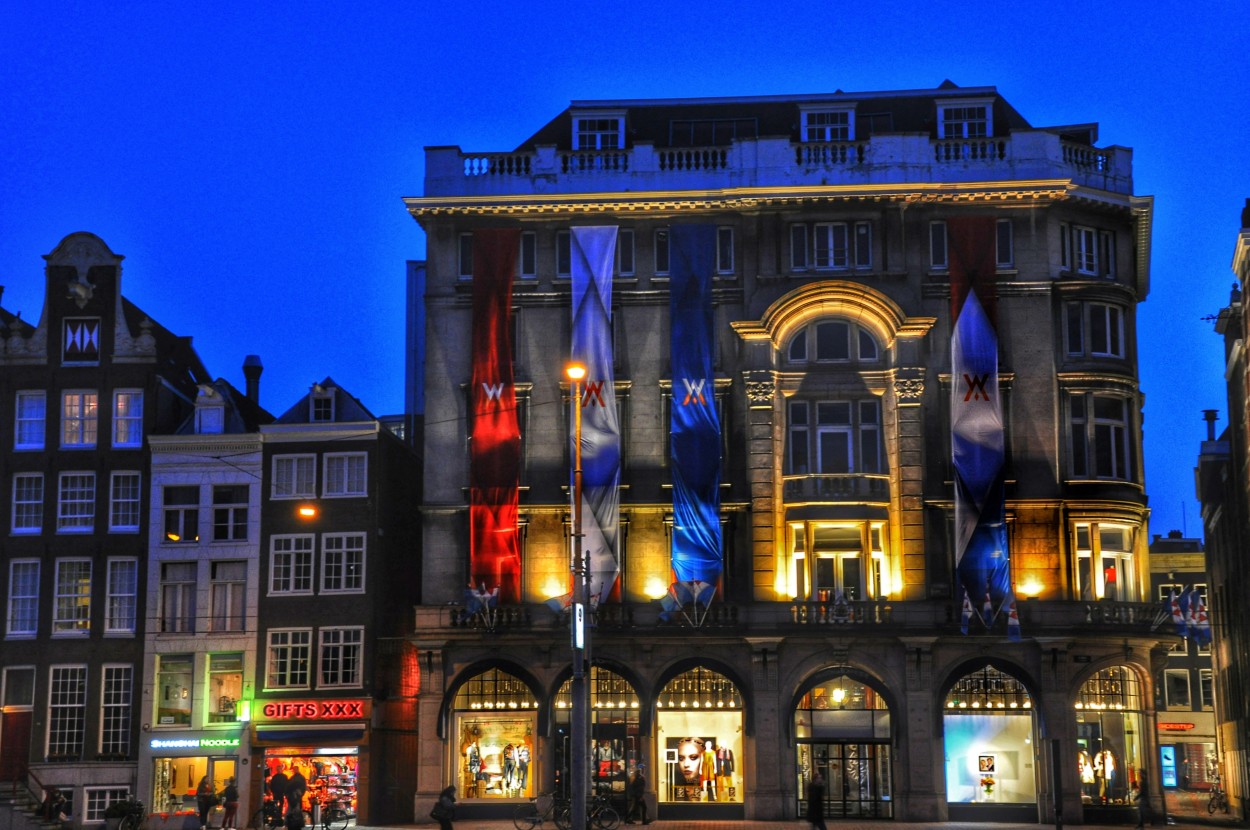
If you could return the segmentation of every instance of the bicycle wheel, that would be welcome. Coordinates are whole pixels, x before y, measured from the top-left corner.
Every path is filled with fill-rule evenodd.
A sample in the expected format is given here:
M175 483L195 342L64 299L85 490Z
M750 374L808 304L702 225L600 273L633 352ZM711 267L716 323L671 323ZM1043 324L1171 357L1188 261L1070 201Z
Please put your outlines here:
M139 830L141 824L141 820L139 817L131 815L126 815L121 820L119 824L119 830Z
M515 827L519 830L532 830L541 820L535 803L531 801L519 804L514 808L512 819Z
M322 812L322 825L325 830L344 830L348 825L349 814L344 810L340 808L328 808Z
M605 806L592 815L594 825L602 830L615 830L621 824L621 818L617 811L611 806Z
M554 813L554 822L558 830L569 830L571 827L571 808L566 805L560 805L555 808Z
M268 818L266 808L262 807L252 817L247 826L251 830L265 830L268 826Z

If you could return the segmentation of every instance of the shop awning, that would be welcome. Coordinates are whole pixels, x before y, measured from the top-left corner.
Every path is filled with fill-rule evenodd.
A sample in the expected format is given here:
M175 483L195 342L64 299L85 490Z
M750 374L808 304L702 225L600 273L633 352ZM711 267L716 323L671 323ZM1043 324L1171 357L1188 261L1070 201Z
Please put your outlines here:
M276 742L291 743L296 742L341 744L362 741L365 735L366 726L362 723L338 724L304 725L284 724L271 726L262 724L257 725L255 729L255 740L259 742Z

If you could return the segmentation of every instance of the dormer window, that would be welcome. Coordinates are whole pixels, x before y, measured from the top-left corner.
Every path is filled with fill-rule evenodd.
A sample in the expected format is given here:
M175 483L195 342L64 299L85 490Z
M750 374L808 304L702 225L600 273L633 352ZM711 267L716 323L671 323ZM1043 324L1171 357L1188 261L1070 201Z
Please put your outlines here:
M573 116L573 150L581 150L621 149L624 145L624 112L609 112L602 111Z
M802 111L802 140L812 142L846 141L855 140L855 114L853 108L823 108Z
M989 101L949 101L938 105L938 139L978 138L993 135L992 109Z
M195 414L195 434L220 434L224 432L225 408L223 398L214 387L207 385L201 385L198 389Z
M327 388L317 384L313 388L310 398L310 421L315 422L330 422L334 420L334 396L332 388Z

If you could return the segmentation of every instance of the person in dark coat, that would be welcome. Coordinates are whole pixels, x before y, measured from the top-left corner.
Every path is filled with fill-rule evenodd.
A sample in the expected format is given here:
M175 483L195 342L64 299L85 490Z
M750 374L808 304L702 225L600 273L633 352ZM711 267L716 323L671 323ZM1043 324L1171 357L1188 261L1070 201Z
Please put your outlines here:
M295 768L289 778L287 785L286 798L288 815L293 812L302 816L303 808L302 803L307 787L307 781L299 769Z
M807 787L807 807L806 820L811 823L815 830L827 830L824 816L824 809L825 787L822 775L815 771Z
M280 767L277 773L268 778L267 791L272 798L277 810L281 812L284 804L289 781L289 778L281 768Z
M237 813L239 802L239 793L235 778L228 778L222 796L224 804L224 813L222 825L223 830L234 830L237 826Z
M645 765L638 764L635 771L634 777L629 786L629 805L626 816L626 824L633 824L636 813L644 825L651 823L648 814L648 808L646 800L646 782L644 773Z
M215 803L215 795L212 787L208 781L207 776L203 776L200 781L195 792L201 830L208 827L208 815Z
M452 822L454 817L456 799L455 798L456 787L452 785L442 790L434 807L431 812L431 816L439 822L440 830L454 830Z

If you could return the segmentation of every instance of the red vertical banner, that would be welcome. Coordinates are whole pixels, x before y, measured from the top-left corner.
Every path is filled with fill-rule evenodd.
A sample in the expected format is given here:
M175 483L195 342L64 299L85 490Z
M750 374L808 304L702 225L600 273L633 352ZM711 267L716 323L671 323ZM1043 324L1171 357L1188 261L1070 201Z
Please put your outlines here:
M472 419L470 450L470 577L473 588L497 589L500 602L520 602L521 568L517 527L520 447L510 332L512 291L520 234L516 229L486 229L473 232L473 307L471 403Z

